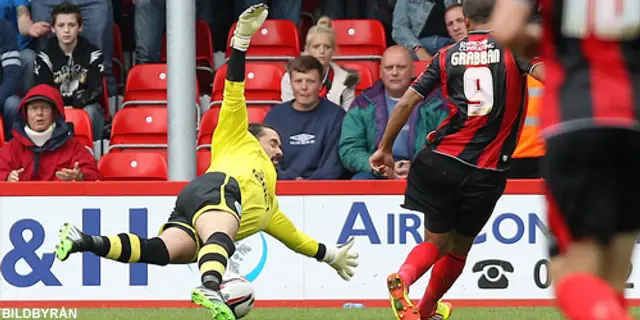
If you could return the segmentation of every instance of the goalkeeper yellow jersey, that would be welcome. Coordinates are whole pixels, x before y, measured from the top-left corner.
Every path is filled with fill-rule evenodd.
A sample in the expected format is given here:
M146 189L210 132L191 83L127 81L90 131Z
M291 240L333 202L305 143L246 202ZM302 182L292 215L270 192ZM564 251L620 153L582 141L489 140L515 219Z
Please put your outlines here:
M296 229L292 222L279 209L276 191L277 172L271 160L258 141L248 130L248 115L246 103L244 96L245 83L225 80L225 85L223 99L217 126L213 134L211 146L211 162L207 172L221 172L233 177L238 181L241 191L241 205L242 213L239 230L235 240L241 240L261 231L265 231L276 238L295 251L308 256L314 256L318 249L318 243L307 235Z

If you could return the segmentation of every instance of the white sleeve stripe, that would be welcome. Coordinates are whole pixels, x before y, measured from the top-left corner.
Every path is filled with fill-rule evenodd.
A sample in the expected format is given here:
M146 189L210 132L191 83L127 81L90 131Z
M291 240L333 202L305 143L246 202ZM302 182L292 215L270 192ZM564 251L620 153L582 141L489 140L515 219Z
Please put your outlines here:
M2 67L6 67L11 65L15 65L16 66L21 67L21 60L17 58L11 58L9 59L3 59L2 62Z
M426 98L412 86L408 87L412 90L421 97L422 97L423 100Z
M2 54L1 57L2 60L10 58L20 58L20 52L18 51L9 51Z

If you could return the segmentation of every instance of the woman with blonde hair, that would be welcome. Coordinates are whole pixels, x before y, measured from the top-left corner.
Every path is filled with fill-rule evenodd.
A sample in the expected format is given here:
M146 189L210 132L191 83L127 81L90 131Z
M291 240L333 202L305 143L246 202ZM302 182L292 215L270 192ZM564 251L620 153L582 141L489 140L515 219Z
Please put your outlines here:
M355 87L359 80L358 73L346 70L331 61L336 49L336 37L332 27L331 18L323 17L318 20L317 24L310 29L307 35L305 50L304 54L312 56L320 61L324 70L322 91L320 92L320 96L329 100L347 110L355 98ZM281 84L281 98L283 102L289 101L294 99L293 91L290 80L290 76L287 72L282 79Z

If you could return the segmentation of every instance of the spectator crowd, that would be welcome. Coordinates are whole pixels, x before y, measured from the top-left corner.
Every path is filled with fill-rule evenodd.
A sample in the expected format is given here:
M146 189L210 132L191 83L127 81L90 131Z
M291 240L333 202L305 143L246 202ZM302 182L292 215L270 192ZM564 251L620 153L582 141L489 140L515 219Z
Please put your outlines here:
M381 177L371 170L368 159L377 148L394 107L426 64L440 49L464 38L468 32L460 0L271 0L270 19L291 20L302 35L301 53L281 64L284 68L277 97L256 120L275 128L281 135L283 154L279 162L278 178L282 180L385 179L406 179L414 155L425 146L427 134L436 130L451 110L438 89L417 106L393 145L395 167L391 177ZM0 0L0 52L2 63L0 90L0 132L0 181L100 180L104 178L97 166L104 139L109 140L116 115L121 109L127 70L134 66L164 64L166 55L164 32L166 9L166 0ZM212 74L222 69L232 18L258 0L196 0L198 21L206 25L205 39L198 37L198 45L209 42L213 57L205 64ZM382 51L359 58L374 62L363 69L348 61L335 60L341 49L337 40L335 23L343 19L373 19L381 22L386 46ZM526 167L518 169L518 177L539 177L536 160L540 151L536 149L535 154L525 154ZM199 73L200 93L215 91L214 76L203 82ZM83 139L77 118L87 119L89 130ZM121 57L123 43L132 54ZM131 27L131 33L119 31L119 25ZM212 104L215 109L215 93L210 97ZM536 144L538 139L528 139L529 143ZM542 90L539 82L534 89Z

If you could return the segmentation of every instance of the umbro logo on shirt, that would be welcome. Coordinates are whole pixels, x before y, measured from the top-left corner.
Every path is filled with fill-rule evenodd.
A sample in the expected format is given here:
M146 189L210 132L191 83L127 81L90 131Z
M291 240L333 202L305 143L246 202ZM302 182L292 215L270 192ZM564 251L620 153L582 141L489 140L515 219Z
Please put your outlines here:
M315 142L315 136L310 134L303 133L292 136L290 136L290 145L307 145L314 144Z

